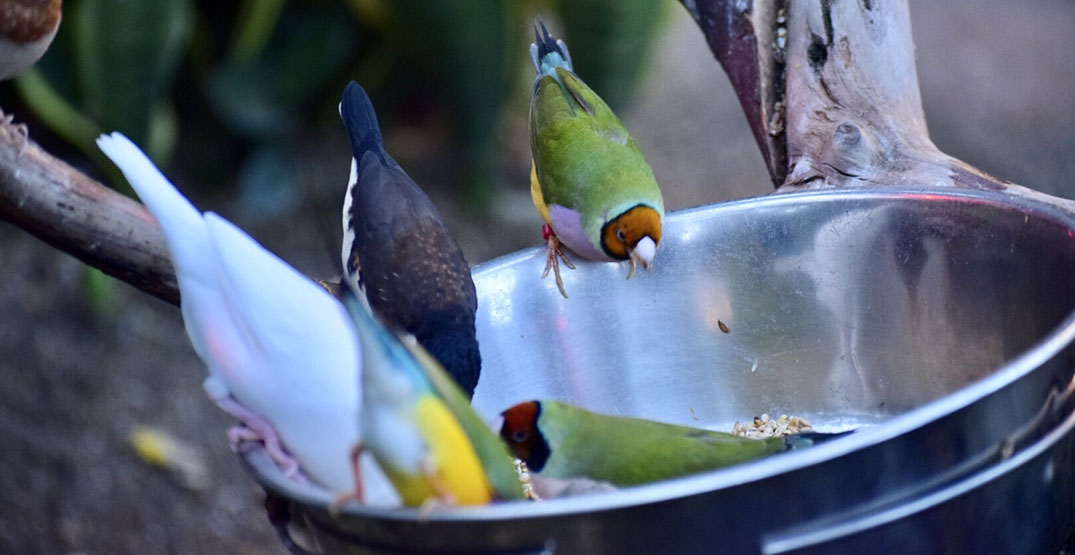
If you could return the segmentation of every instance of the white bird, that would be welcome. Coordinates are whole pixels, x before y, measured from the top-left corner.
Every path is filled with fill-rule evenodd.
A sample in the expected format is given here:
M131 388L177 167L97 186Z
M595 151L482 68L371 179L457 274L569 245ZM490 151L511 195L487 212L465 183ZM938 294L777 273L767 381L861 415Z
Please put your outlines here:
M203 215L168 181L138 147L119 132L99 137L98 146L120 169L161 226L176 272L185 327L196 352L209 368L204 388L215 404L247 425L227 432L234 450L242 440L261 440L274 461L287 474L301 480L303 474L333 492L355 491L350 449L362 439L357 418L361 404L360 351L352 322L343 306L324 289L267 250L239 228L211 211ZM361 475L367 504L399 504L394 489L370 458L363 457Z

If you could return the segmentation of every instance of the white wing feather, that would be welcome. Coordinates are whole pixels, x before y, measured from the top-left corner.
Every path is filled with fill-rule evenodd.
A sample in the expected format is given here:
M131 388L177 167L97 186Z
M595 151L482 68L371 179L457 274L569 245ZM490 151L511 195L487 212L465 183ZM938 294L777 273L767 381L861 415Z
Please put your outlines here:
M100 148L121 170L162 227L177 272L185 324L192 343L216 380L240 403L272 424L281 440L310 478L336 492L354 489L348 454L360 437L357 417L360 403L359 348L349 318L341 304L320 287L273 254L233 224L213 213L202 215L173 186L131 141L119 133L98 138ZM375 466L363 459L363 474L368 503L391 503L395 495L389 482Z

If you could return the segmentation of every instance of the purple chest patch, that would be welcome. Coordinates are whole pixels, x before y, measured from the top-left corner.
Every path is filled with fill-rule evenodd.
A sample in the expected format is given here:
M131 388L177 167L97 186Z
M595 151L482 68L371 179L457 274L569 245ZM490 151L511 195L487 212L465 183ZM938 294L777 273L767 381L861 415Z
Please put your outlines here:
M591 260L600 261L608 261L613 260L593 245L587 238L581 222L581 216L578 212L557 204L551 204L549 214L552 228L561 242L579 255Z

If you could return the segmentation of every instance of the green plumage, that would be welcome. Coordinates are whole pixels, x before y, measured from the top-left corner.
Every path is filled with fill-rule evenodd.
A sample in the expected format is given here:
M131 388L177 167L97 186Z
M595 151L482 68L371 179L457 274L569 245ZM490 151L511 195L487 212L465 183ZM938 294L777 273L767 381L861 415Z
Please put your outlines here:
M751 439L724 433L639 419L597 414L565 403L542 400L538 426L550 448L550 455L539 475L560 478L585 477L622 486L634 485L683 476L757 459L786 450L785 438Z
M656 40L666 27L667 16L674 8L674 3L649 0L556 0L554 4L565 34L570 40L574 53L572 62L575 71L586 78L587 83L615 110L621 110L630 104L649 69L656 51Z
M419 393L430 392L441 400L460 425L471 444L492 487L496 499L507 500L526 499L515 470L513 459L505 444L485 423L470 405L469 400L462 390L437 361L412 337L400 338L392 331L378 323L361 304L352 288L345 287L342 301L355 321L358 332L363 339L363 372L377 371L378 367L391 368L399 375L406 378Z
M517 500L526 499L511 455L506 445L484 421L470 405L470 401L459 386L427 351L415 342L405 341L404 343L426 371L427 376L434 392L445 404L458 421L469 439L484 469L497 498L501 500Z
M663 216L663 200L652 170L634 139L605 102L572 71L564 48L538 58L540 73L534 87L530 113L531 146L542 197L547 206L557 204L580 212L586 236L596 248L599 243L599 233L602 225L628 208L641 203L651 206ZM542 48L552 48L543 43Z
M559 81L551 76L543 76L536 84L531 113L531 145L545 204L559 204L579 211L583 216L588 235L594 225L592 237L596 238L603 219L619 214L613 209L641 203L650 204L663 213L662 198L651 169L635 141L617 117L601 99L575 75L562 67L555 69Z

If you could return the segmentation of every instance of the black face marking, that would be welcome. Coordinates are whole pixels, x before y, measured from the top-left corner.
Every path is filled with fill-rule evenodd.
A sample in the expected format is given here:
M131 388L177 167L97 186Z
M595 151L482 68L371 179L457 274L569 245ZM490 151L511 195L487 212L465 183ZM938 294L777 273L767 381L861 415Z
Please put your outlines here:
M611 258L619 260L625 260L629 259L629 248L633 248L633 244L628 244L627 230L625 229L621 218L638 208L643 207L649 207L646 204L640 203L629 208L614 218L608 221L602 226L600 234L602 251ZM619 239L619 245L611 245L610 242ZM615 233L611 232L615 229Z
M533 401L519 404L503 412L504 421L500 434L514 455L525 462L530 471L539 472L543 469L551 453L550 448L538 424L542 409L541 402Z
M529 439L533 445L530 458L526 461L528 468L534 472L541 472L548 461L551 454L550 447L542 433L538 430L536 436Z

